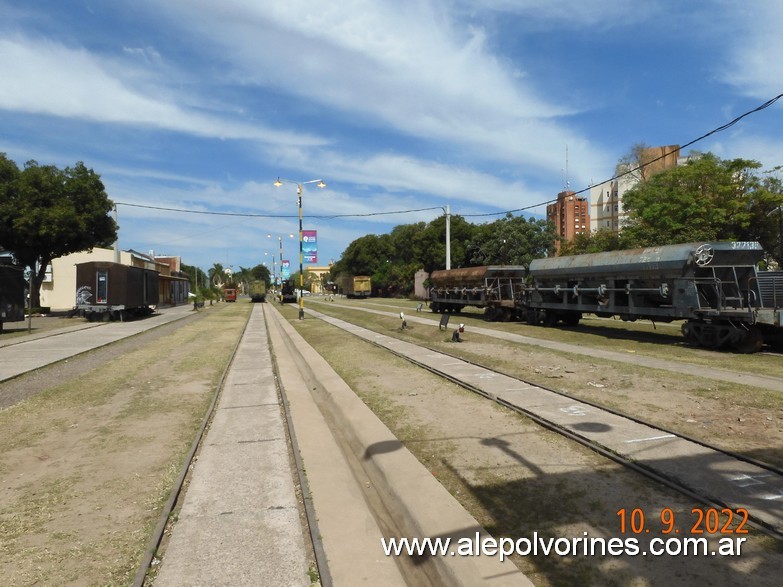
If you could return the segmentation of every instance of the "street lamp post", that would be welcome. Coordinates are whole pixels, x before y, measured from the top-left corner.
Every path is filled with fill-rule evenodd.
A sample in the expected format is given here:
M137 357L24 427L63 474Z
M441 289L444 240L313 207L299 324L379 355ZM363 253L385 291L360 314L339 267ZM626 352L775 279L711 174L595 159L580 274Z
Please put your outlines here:
M280 285L282 288L283 276L283 236L278 236L279 248L279 271L278 276L280 281ZM267 238L272 238L272 234L267 234ZM295 236L292 234L287 235L291 238ZM272 284L275 286L278 284L276 282ZM273 264L277 264L277 261L274 261ZM272 255L274 260L274 253L273 255Z
M451 246L450 239L451 241L450 230L450 206L446 205L444 208L445 219L446 223L446 237L445 235L446 242L446 269L449 270L451 269Z
M303 246L302 205L303 185L307 184L316 183L316 187L325 188L327 184L321 179L316 179L303 182L299 182L278 178L274 183L275 187L279 187L286 183L291 183L297 185L299 226L299 272L300 276L299 301L299 319L303 321L304 317L303 275Z

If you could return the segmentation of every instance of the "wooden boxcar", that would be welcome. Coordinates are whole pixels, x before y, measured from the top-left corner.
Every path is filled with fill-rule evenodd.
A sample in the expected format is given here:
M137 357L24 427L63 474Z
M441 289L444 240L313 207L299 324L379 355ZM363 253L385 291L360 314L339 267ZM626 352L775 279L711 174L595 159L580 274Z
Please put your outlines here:
M100 317L104 319L124 319L127 315L140 316L150 314L159 303L158 272L152 270L109 262L93 262L76 264L76 308L89 319Z

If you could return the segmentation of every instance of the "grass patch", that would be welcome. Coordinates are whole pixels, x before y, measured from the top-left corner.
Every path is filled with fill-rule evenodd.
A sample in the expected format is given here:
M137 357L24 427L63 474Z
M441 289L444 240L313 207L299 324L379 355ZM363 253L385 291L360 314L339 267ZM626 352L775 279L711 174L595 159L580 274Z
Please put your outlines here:
M0 511L0 542L3 548L0 569L5 584L128 584L133 578L159 514L212 397L251 310L248 303L212 308L209 314L116 359L45 390L0 412L0 463L7 500ZM89 355L75 360L89 360Z

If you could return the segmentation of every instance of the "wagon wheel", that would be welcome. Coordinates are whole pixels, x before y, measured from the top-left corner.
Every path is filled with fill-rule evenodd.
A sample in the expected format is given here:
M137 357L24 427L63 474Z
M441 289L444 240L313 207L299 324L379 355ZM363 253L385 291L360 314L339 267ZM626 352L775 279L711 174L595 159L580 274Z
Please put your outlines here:
M539 325L541 320L540 314L537 309L531 308L526 309L526 322L530 325Z
M751 354L760 351L763 345L763 336L760 330L757 326L751 326L744 337L733 345L736 351L743 354Z
M699 339L694 325L689 322L685 322L681 327L681 331L687 342L694 345L699 345Z
M709 264L712 260L714 256L714 252L712 247L706 244L703 244L697 248L695 253L696 259L696 264L699 266L705 266Z

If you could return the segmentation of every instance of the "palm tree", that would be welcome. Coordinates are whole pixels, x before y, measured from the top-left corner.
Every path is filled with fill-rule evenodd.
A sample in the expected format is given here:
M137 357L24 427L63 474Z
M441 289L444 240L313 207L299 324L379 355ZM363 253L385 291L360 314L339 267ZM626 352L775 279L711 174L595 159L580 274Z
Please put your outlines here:
M228 279L224 267L219 263L215 263L208 271L209 280L212 285L216 287L221 288Z

